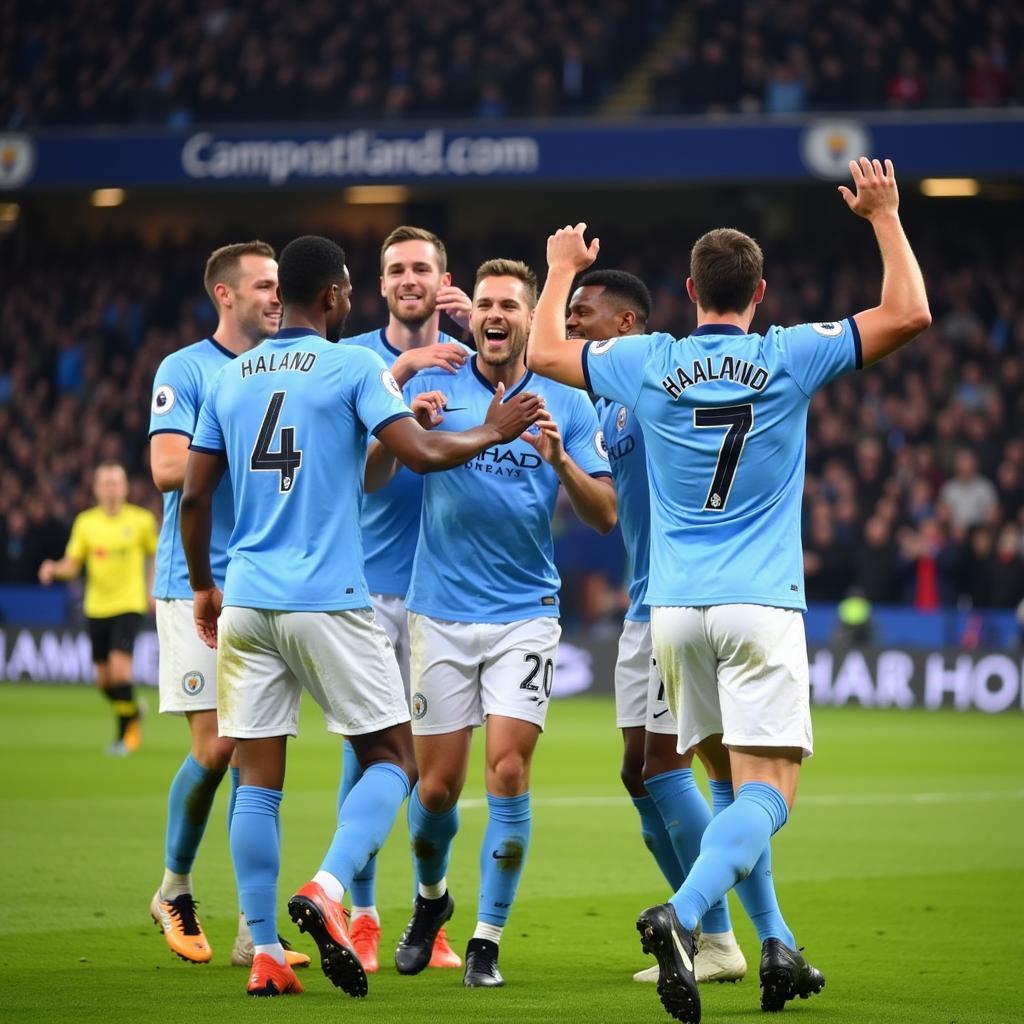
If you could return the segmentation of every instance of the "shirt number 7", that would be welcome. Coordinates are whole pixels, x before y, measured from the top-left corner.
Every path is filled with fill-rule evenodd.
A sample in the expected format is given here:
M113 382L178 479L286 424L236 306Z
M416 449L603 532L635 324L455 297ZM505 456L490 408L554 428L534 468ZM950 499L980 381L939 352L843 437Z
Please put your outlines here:
M753 405L749 403L741 405L707 408L694 408L693 413L694 427L700 429L716 429L728 428L722 441L714 474L704 506L704 510L716 512L724 511L745 444L746 437L753 425Z

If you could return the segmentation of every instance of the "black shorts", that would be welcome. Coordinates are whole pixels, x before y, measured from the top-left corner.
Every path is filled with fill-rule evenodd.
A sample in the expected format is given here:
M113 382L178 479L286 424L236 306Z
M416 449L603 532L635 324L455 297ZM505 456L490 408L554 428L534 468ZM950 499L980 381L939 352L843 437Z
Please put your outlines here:
M134 642L142 621L142 615L138 613L126 613L103 618L87 618L88 629L92 647L93 663L106 662L111 651L120 651L129 655L133 653Z

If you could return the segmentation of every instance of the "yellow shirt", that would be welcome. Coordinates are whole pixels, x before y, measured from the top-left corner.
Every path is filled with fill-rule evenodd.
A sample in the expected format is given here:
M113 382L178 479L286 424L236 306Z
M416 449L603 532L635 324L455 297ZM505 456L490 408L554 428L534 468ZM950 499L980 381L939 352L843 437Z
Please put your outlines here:
M89 618L105 618L127 613L145 613L147 609L146 578L145 566L147 556L154 557L157 547L158 531L155 517L145 509L126 502L115 516L108 515L98 506L81 513L75 518L65 555L84 564L86 577L84 613Z

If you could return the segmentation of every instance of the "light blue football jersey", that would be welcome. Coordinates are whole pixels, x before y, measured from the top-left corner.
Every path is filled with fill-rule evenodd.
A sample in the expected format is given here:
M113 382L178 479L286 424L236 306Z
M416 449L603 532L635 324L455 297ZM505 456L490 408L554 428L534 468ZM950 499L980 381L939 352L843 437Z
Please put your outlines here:
M201 407L211 382L221 368L236 356L210 337L168 355L161 363L154 378L149 435L175 432L192 440ZM188 571L180 536L180 490L163 493L163 517L155 563L153 596L159 599L191 599L192 595L188 580ZM214 494L210 548L211 569L218 586L223 586L227 562L227 545L234 523L234 511L230 482L226 475Z
M650 610L645 601L648 582L650 551L650 509L649 486L644 437L636 415L620 403L598 397L595 407L606 444L617 496L618 516L630 569L629 595L630 603L624 617L630 621L646 622L650 620Z
M224 604L262 609L334 611L370 606L365 579L359 521L368 435L410 413L387 366L377 355L362 348L333 344L303 328L291 328L280 332L224 368L216 377L202 408L192 446L195 451L226 454L234 497L235 521L228 548L229 560L224 589Z
M852 318L841 322L770 328L765 335L747 334L729 325L705 325L680 340L665 334L625 337L587 344L583 354L584 374L593 393L622 403L638 417L647 443L651 501L651 558L647 602L649 606L706 606L738 602L805 610L801 536L801 504L804 478L806 418L811 395L834 378L861 365L860 336Z
M467 622L509 622L528 618L557 616L560 580L554 563L551 525L559 484L557 474L526 441L518 440L489 448L462 466L425 476L420 533L407 602L409 610L440 619ZM508 399L524 390L540 395L560 429L566 451L585 472L593 476L610 476L608 458L596 413L586 393L527 372L507 393ZM407 385L408 396L437 389L447 397L445 417L438 430L461 431L482 423L495 390L479 370L473 357L454 376L443 371L422 371Z
M423 486L422 476L401 465L392 478L382 489L363 495L361 522L367 584L371 593L405 597L409 586L418 535ZM343 344L359 345L378 353L389 367L403 353L388 342L385 329L380 329L342 340ZM442 333L438 343L452 343L472 352L455 339Z

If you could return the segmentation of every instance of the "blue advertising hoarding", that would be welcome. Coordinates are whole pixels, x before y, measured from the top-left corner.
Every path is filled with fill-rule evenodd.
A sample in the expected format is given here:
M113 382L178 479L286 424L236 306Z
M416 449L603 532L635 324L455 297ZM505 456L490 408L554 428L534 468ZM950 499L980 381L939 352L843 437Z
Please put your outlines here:
M399 184L495 181L550 185L560 183L617 183L829 179L845 178L850 157L871 154L890 157L904 177L971 175L1010 177L1024 175L1024 111L932 115L877 115L738 120L647 120L627 123L581 122L552 124L474 123L455 126L407 126L401 130L358 127L199 129L189 132L78 131L0 134L0 191L83 187L204 188L229 185L273 188L376 183Z

